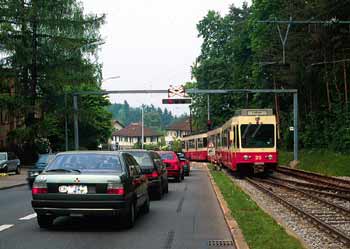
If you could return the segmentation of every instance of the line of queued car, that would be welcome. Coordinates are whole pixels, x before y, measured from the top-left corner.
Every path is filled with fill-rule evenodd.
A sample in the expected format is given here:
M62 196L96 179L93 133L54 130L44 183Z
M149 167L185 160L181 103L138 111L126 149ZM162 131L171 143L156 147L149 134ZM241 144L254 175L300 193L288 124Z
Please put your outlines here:
M177 156L176 152L168 151L124 150L126 151L79 151L58 153L54 157L46 156L42 159L44 167L38 163L36 167L28 173L28 182L32 190L32 206L37 215L38 224L42 228L50 228L53 224L55 219L60 216L111 216L118 224L122 224L126 228L131 228L134 224L137 213L148 213L150 209L150 198L159 200L169 191L168 178L174 178L176 182L181 182L185 175L189 175L190 171L189 163L180 152Z

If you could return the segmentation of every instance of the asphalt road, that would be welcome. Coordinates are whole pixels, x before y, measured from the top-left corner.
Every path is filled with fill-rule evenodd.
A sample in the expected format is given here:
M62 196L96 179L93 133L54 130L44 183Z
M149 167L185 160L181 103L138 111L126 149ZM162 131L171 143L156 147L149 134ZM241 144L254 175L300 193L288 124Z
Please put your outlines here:
M117 229L113 227L110 220L101 218L72 218L64 217L56 220L54 228L50 230L39 229L36 219L30 204L31 196L30 190L26 186L5 190L0 190L0 249L91 249L168 249L200 249L219 248L208 246L208 240L231 240L230 234L227 227L208 178L204 170L194 170L190 177L186 177L182 183L170 183L169 192L161 201L152 201L150 213L138 217L134 228L130 230Z

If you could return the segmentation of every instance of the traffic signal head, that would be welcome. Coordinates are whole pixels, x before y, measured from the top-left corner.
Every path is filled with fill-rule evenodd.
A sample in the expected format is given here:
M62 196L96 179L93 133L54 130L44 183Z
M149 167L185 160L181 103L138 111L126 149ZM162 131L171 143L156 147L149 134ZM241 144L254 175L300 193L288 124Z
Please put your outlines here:
M167 99L162 99L162 103L165 104L191 104L191 99L189 98L185 98L173 99L169 98Z

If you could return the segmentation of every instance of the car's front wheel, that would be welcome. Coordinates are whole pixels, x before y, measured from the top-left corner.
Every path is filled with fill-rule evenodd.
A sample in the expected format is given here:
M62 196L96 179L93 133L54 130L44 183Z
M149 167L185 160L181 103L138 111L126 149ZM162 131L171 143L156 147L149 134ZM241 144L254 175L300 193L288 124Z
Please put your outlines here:
M166 182L164 190L164 193L168 193L169 191L169 187L168 182Z
M150 201L148 197L147 199L143 205L141 209L142 213L146 214L149 213L150 209Z
M156 200L160 200L162 199L163 191L163 186L161 182L156 192L154 193L155 195Z
M16 174L20 174L21 173L21 169L20 165L17 165L16 170Z
M37 215L37 219L38 225L42 228L49 228L53 225L54 217L45 215Z

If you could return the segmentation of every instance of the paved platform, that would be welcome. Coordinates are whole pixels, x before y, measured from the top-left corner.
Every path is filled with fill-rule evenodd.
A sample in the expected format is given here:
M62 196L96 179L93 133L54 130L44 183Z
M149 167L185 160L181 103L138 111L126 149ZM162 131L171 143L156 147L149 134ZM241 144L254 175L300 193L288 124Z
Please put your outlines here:
M14 174L16 173L11 172L6 175L6 176L3 174L0 175L0 190L5 189L21 186L25 185L27 184L27 180L26 182L28 168L22 168L21 170L21 174L19 175Z

